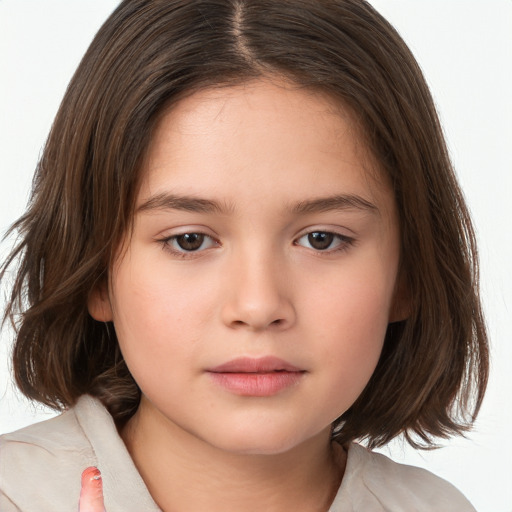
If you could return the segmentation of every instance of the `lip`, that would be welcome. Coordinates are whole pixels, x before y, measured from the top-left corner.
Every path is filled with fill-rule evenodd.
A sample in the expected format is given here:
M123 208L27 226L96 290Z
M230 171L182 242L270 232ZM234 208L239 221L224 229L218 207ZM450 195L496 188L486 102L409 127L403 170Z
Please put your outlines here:
M237 358L207 370L210 372L217 373L263 373L280 371L295 372L301 372L303 370L279 358L272 356L267 356L258 358L244 357Z
M258 397L271 396L298 384L306 372L299 368L279 358L272 356L258 358L251 358L247 357L237 358L207 370L208 375L216 384L233 393L242 396L251 396Z

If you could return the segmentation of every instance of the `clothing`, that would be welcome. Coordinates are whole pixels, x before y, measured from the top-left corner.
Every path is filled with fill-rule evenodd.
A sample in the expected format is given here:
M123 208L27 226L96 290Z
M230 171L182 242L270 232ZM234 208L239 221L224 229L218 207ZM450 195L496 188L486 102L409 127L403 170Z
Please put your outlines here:
M82 396L76 406L57 417L0 437L0 512L69 512L77 509L81 473L87 466L97 466L102 472L106 512L159 512L116 429L112 417L98 400L88 396ZM395 463L385 456L371 452L353 442L348 448L347 465L341 485L329 512L476 512L469 502L450 484L425 470Z

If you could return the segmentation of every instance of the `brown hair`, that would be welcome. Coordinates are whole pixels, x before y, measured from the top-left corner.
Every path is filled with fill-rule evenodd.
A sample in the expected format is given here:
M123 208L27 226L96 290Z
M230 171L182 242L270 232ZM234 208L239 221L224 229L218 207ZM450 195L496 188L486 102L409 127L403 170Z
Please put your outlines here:
M369 148L393 184L400 219L402 268L411 302L409 319L389 326L379 364L359 399L334 423L333 436L341 442L361 438L378 447L402 432L413 445L432 446L434 437L444 437L467 430L479 410L488 376L488 346L478 293L478 274L475 241L469 215L450 163L434 104L416 61L396 31L364 0L124 0L99 30L68 87L39 163L28 210L11 228L21 236L1 270L2 279L11 265L20 262L5 316L17 325L13 357L15 379L23 394L57 409L71 405L85 392L100 398L119 424L135 413L141 393L124 363L113 328L92 319L86 307L89 295L106 275L119 242L130 226L142 162L160 114L185 95L205 87L235 84L266 75L279 75L301 86L324 91L354 111L363 129Z

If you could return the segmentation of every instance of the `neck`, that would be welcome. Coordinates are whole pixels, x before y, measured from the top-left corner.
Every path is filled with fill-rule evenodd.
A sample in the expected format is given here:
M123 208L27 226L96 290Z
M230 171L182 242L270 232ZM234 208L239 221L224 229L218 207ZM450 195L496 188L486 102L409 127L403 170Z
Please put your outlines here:
M212 445L183 430L160 415L147 414L143 403L136 414L120 433L154 500L164 512L173 512L178 510L220 512L226 512L243 510L249 512L256 511L279 512L291 510L298 512L324 512L328 510L340 484L345 464L345 454L342 449L335 450L330 442L330 432L326 431L283 453L273 454L244 454L227 452Z

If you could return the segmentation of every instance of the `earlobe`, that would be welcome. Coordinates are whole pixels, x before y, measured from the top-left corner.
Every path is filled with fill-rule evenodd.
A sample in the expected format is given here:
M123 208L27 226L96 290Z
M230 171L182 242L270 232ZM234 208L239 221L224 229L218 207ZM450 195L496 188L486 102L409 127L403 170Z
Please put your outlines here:
M102 322L108 322L113 320L112 308L111 306L107 283L103 283L95 287L90 294L88 300L88 310L90 315L96 320Z
M395 290L389 316L389 323L404 321L410 317L412 308L412 302L409 285L403 273L401 273L397 280L397 284Z

